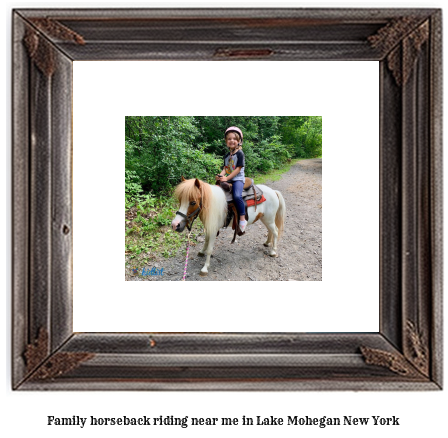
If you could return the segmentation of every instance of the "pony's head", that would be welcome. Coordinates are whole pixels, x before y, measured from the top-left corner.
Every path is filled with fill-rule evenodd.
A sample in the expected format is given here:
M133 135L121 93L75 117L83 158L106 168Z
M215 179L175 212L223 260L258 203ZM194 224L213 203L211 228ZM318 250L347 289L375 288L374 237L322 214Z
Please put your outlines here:
M205 226L212 198L210 185L197 179L193 179L187 180L182 177L182 182L175 188L174 196L178 199L180 206L178 211L171 224L174 231L181 232L184 230L185 226L191 224L198 215Z

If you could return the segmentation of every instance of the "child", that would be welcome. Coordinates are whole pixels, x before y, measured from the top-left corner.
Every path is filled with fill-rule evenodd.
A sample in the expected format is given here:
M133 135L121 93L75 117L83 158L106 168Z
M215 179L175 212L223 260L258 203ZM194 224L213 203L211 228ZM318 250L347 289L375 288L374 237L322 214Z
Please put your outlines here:
M219 176L214 177L219 181L224 182L226 181L232 183L232 190L234 202L239 215L239 226L242 232L244 232L247 224L245 217L245 206L242 197L242 193L245 180L244 170L245 162L245 156L241 149L243 138L242 131L238 128L233 126L228 128L225 133L225 140L229 151L224 158L224 167Z

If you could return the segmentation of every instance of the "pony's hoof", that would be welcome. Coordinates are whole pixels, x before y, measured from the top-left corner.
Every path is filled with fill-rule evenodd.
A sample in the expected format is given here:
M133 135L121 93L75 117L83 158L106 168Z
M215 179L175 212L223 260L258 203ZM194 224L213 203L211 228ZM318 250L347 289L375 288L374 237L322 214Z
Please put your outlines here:
M262 244L266 247L269 247L270 245L270 243L264 243Z
M208 275L208 272L206 272L200 271L199 275L202 277L204 277Z
M278 257L278 254L276 253L270 253L269 255L270 257L274 257L274 258Z
M205 253L201 252L199 252L198 255L200 257L204 257L205 255Z

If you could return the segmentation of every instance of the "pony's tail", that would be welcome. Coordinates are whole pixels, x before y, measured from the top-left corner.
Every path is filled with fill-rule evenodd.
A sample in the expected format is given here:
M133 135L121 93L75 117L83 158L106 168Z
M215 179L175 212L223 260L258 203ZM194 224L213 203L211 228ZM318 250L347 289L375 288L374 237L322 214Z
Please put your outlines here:
M275 220L275 225L277 226L278 230L278 239L280 239L283 233L284 229L284 221L286 213L286 207L284 199L282 195L279 191L275 190L275 192L279 200L279 207L276 213Z

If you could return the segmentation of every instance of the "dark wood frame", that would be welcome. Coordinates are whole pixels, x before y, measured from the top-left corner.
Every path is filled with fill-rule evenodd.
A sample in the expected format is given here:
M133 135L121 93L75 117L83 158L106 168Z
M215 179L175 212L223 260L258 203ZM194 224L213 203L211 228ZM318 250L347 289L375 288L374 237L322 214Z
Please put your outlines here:
M442 388L442 62L441 9L261 9L25 10L13 11L13 358L12 388L26 390L78 389L199 390L426 390ZM73 333L72 326L72 60L177 59L226 61L239 60L379 60L380 100L380 329L379 333L182 333Z

